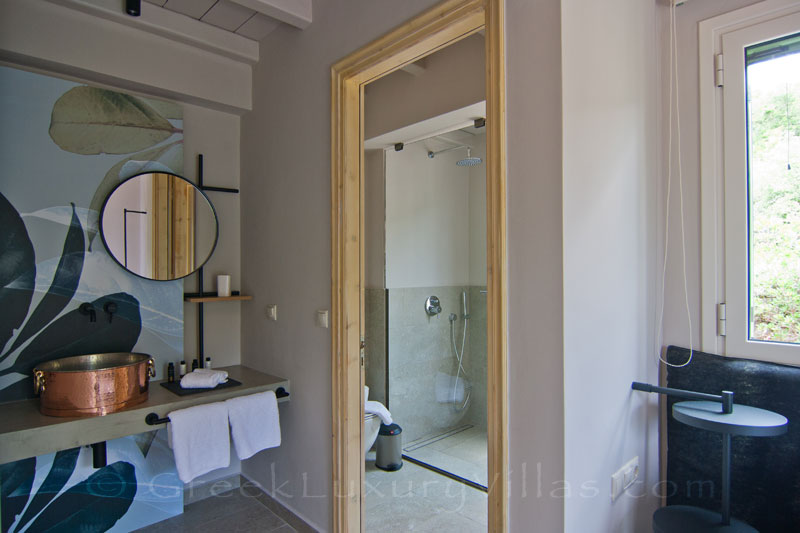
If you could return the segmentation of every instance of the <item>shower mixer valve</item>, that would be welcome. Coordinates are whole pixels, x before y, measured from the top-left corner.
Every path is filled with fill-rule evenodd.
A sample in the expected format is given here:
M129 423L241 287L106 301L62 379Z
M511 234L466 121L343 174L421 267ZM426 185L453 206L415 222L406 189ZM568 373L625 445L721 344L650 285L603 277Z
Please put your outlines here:
M426 299L425 306L425 311L429 316L433 316L437 315L442 312L442 309L439 298L436 296L431 296Z

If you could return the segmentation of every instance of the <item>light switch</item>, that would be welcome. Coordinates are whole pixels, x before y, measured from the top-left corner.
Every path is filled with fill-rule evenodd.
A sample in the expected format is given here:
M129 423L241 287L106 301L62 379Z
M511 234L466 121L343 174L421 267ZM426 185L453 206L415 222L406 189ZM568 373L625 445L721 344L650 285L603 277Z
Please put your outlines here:
M277 321L277 304L269 304L266 308L266 315L268 320Z
M612 475L611 496L613 501L632 485L638 477L639 470L638 457L637 455Z
M316 321L315 319L316 326L323 328L329 328L329 314L328 310L317 310L316 315Z

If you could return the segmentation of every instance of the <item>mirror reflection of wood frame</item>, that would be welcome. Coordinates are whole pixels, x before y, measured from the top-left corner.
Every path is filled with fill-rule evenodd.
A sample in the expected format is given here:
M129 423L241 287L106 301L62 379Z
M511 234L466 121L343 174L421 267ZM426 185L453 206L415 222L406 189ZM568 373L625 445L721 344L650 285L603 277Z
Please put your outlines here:
M106 199L100 214L100 232L105 246L112 258L123 268L134 275L150 280L167 281L183 278L195 272L211 257L218 241L219 227L216 212L209 198L191 182L180 176L166 172L146 172L128 178L113 189ZM126 215L137 212L141 217L131 224Z
M172 179L172 175L161 173L153 173L152 203L153 207L152 236L152 278L157 279L171 279L182 277L195 270L195 188L188 182Z

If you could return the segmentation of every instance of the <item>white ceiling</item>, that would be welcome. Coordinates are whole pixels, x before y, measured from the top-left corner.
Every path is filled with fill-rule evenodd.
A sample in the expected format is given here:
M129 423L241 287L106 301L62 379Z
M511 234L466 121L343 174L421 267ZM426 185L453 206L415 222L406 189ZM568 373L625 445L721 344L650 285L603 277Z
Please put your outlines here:
M150 3L192 18L253 40L259 41L281 24L279 20L229 0L144 0Z
M426 140L429 149L435 151L454 145L434 137L441 135L456 142L467 142L470 137L481 134L482 128L478 131L472 126L473 120L486 117L485 100L475 104L415 123L366 140L364 144L365 149L387 149L392 147L397 143L403 143L408 144L422 140Z

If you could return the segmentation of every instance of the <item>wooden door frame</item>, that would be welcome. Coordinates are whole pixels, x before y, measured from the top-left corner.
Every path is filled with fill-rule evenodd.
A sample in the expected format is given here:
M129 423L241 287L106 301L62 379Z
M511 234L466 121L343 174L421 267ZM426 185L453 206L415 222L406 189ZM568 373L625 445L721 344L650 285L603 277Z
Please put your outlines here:
M507 531L508 486L507 343L506 177L505 106L504 0L446 0L337 62L331 69L332 127L331 229L332 289L331 301L333 530L337 532L363 531L363 472L364 456L362 430L364 402L360 350L363 302L363 207L364 203L363 96L364 85L485 28L486 55L487 199L487 302L489 532Z

